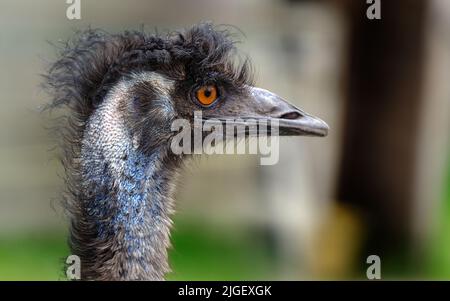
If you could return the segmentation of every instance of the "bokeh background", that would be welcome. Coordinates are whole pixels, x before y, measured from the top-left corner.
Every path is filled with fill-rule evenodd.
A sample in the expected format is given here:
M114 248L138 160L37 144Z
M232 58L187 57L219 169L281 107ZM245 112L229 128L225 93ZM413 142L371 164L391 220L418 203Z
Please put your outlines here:
M168 279L191 280L328 279L366 279L367 257L374 254L380 256L382 279L450 279L450 2L446 0L382 0L381 20L367 20L365 0L280 1L272 0L233 0L157 1L81 0L81 20L67 20L66 15L67 3L63 0L1 0L0 8L0 280L65 280L62 264L69 253L66 243L67 224L57 202L62 186L62 169L56 158L48 131L48 116L38 113L38 107L48 101L48 95L40 88L41 74L57 54L49 43L68 39L74 31L89 26L115 32L139 28L144 24L146 30L163 32L210 20L218 24L231 24L245 33L239 46L242 52L251 56L258 85L273 91L305 110L326 120L332 129L326 139L292 138L281 139L279 164L272 166L260 166L258 156L212 156L203 158L185 171L184 180L177 194L177 208L170 259L173 270Z

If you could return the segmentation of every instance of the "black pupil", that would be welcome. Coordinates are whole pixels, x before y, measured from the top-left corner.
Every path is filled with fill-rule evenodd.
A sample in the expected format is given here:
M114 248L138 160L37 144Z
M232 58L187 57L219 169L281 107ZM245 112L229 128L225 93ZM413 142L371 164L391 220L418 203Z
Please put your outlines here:
M211 96L212 92L211 93L211 88L206 88L204 92L204 96L208 98Z

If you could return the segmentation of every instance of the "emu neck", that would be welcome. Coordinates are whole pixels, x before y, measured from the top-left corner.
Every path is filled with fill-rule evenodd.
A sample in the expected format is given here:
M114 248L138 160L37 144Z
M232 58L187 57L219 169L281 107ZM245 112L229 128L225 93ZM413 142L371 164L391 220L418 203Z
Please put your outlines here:
M172 195L174 188L170 179L175 177L176 171L166 166L167 152L164 147L156 149L150 154L144 154L124 122L119 109L124 95L117 93L106 99L91 117L85 130L81 158L81 192L83 203L79 217L75 216L75 225L72 229L72 251L81 257L82 277L89 279L116 280L162 280L169 269L167 257L167 249L169 245L170 215L172 208ZM83 231L78 231L83 227Z

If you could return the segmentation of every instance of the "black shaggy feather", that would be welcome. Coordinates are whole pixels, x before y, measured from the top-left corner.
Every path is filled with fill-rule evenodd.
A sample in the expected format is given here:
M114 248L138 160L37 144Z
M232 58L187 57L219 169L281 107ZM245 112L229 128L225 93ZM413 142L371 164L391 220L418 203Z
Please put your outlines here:
M109 89L122 77L138 71L159 71L171 79L196 81L200 79L204 79L204 75L218 68L227 80L232 80L235 86L252 83L249 65L247 59L237 66L231 58L235 53L235 47L229 31L215 29L209 22L194 27L184 32L173 32L164 37L145 33L141 31L127 31L122 34L111 34L101 30L90 29L79 33L64 45L59 55L60 59L53 64L46 75L47 85L54 95L54 99L48 107L53 108L65 105L85 116L89 116L92 111L101 101Z

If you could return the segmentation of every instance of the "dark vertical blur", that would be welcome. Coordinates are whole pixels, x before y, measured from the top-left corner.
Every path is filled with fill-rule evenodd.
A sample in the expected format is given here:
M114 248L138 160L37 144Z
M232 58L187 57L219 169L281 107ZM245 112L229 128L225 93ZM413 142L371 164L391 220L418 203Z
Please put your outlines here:
M348 67L345 91L346 101L343 127L342 159L337 181L337 199L360 210L369 226L367 244L362 254L377 254L381 256L395 253L407 246L410 233L410 226L414 193L413 185L415 170L415 157L421 101L421 92L423 78L424 46L427 2L419 0L397 0L395 1L382 1L381 20L368 20L365 12L368 6L364 1L349 1L347 9L349 25L349 36Z

